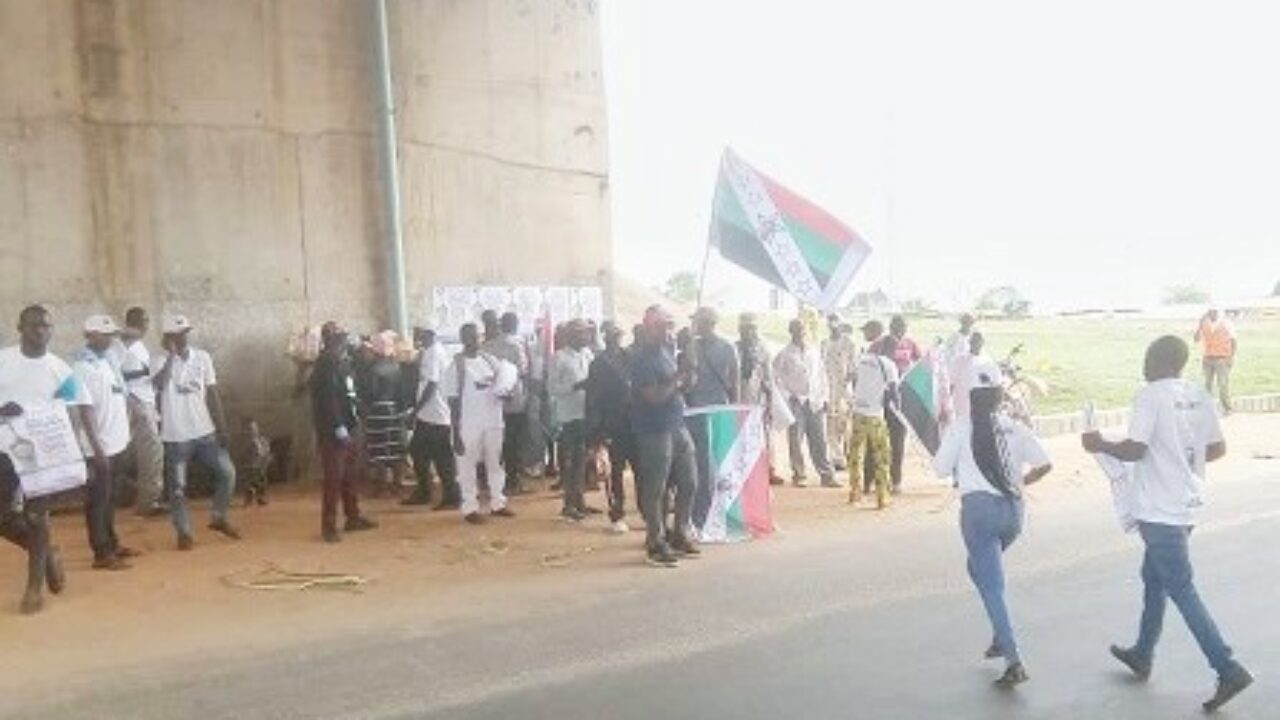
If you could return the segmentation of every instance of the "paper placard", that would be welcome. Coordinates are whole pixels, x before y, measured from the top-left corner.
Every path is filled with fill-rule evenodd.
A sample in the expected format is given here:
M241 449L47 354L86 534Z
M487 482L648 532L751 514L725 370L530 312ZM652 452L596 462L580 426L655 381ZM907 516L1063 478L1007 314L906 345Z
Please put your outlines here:
M24 405L23 414L7 422L1 449L10 457L18 476L25 497L40 497L85 485L87 478L87 470L82 450L65 405L61 401Z

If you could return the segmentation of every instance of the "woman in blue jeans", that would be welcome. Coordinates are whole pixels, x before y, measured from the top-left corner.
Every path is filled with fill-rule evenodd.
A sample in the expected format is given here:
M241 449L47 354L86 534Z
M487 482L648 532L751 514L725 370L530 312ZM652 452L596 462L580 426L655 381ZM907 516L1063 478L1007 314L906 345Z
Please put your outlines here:
M968 555L968 572L981 598L992 626L994 638L984 657L989 659L1004 658L1007 669L996 682L999 687L1012 688L1028 679L1014 636L1004 592L1003 552L1015 541L1022 529L1024 511L1022 488L1043 478L1051 469L1050 461L1043 447L1029 429L999 411L1003 394L1001 373L996 365L988 361L975 364L971 371L969 418L959 418L948 428L934 459L934 468L939 477L952 477L962 495L961 529Z

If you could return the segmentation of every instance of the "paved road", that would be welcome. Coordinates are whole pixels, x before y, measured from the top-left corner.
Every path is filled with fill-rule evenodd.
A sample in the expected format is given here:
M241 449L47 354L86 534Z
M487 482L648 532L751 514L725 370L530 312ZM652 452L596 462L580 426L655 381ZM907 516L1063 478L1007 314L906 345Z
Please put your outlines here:
M1036 497L1027 533L1009 556L1011 602L1033 682L1010 694L990 686L999 669L977 659L990 636L979 603L965 580L953 507L937 512L916 511L800 532L753 545L711 549L706 558L674 571L625 566L601 588L578 593L576 583L531 603L526 595L495 596L482 607L489 620L433 624L430 599L424 599L423 623L323 641L264 657L122 670L118 676L68 686L61 696L20 707L9 697L0 710L22 718L530 718L953 718L1192 718L1214 681L1176 613L1171 612L1155 676L1148 685L1133 684L1107 657L1108 643L1131 640L1138 612L1137 544L1114 528L1104 494L1068 486ZM1230 483L1194 540L1202 592L1240 654L1260 680L1223 714L1233 718L1276 718L1280 702L1280 513L1280 472L1255 468L1254 475Z

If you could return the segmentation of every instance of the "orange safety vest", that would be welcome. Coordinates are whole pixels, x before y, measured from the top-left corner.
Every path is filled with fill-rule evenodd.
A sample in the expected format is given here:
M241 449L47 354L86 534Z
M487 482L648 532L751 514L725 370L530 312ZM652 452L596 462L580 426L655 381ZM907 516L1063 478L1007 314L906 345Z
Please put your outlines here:
M1218 359L1230 358L1233 353L1233 334L1225 321L1220 321L1216 323L1203 322L1200 329L1200 337L1204 347L1204 357Z

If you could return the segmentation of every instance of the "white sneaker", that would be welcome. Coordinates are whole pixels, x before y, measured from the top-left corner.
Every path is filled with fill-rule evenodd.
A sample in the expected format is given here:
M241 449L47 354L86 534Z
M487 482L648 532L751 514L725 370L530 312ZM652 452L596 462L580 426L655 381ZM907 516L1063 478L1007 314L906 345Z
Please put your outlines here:
M608 527L608 533L616 535L623 535L630 532L630 528L624 520L617 520Z

